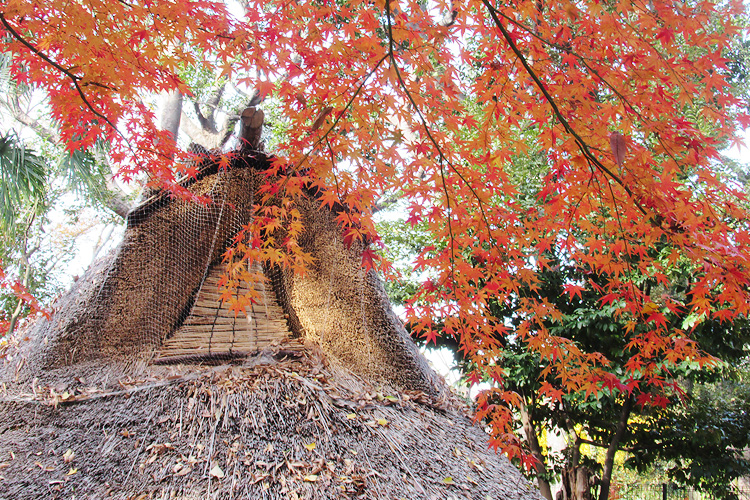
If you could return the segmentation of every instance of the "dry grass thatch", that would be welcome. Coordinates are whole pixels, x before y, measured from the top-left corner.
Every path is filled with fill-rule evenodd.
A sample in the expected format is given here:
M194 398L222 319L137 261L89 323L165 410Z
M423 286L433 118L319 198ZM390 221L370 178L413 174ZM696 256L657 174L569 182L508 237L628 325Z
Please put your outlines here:
M259 354L233 321L224 323L225 309L210 304L205 286L213 277L207 270L224 252L226 245L252 214L253 195L270 160L257 152L237 159L237 165L224 174L207 160L203 175L187 187L194 195L212 198L216 203L204 205L155 194L133 213L123 244L112 255L93 266L55 306L55 315L31 328L28 339L7 352L0 376L0 499L174 499L472 498L508 500L538 498L517 470L505 459L488 450L486 434L472 424L421 355L389 305L383 286L373 271L364 272L360 263L364 244L345 245L333 211L322 210L313 191L296 203L306 226L299 244L316 258L307 275L298 277L278 268L264 269L279 303L275 314L263 313L266 331L285 318L292 341L282 344L270 337ZM226 344L219 359L205 344L188 344L203 334L203 308L212 316L210 340ZM154 365L160 353L176 361L195 364ZM196 363L210 360L228 363L214 368ZM254 327L244 332L260 333L260 315Z
M25 349L26 376L32 378L42 371L104 358L115 359L152 358L160 353L181 330L199 298L210 265L219 261L239 229L251 219L256 189L268 179L263 172L272 160L258 152L245 156L236 156L231 170L224 171L207 159L202 168L205 174L187 187L194 196L213 199L210 204L155 195L131 213L123 242L106 261L90 270L55 306L56 312L49 321L40 321L30 336L35 344ZM390 383L396 387L439 394L444 388L417 350L400 320L393 314L383 286L374 270L365 271L361 266L365 243L345 244L333 209L321 208L318 193L310 191L295 201L305 226L298 244L315 259L305 276L278 269L265 270L293 337L316 341L329 356L339 359L357 374ZM248 347L249 341L229 351L239 338L234 325L223 352L229 357ZM213 324L208 336L215 341L223 340ZM271 236L283 242L285 229L281 228ZM200 350L214 354L205 344Z
M179 499L216 499L441 498L504 499L537 498L520 474L502 457L487 449L486 437L453 403L436 403L418 391L387 392L324 362L324 355L317 350L286 344L247 359L242 365L202 366L108 366L92 363L48 375L57 381L56 387L24 386L6 389L0 405L0 499L60 498Z

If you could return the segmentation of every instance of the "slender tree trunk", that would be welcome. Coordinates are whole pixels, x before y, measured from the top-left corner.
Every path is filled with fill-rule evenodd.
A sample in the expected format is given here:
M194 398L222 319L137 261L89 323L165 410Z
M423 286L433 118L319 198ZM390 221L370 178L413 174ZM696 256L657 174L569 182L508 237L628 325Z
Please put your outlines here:
M552 500L552 495L549 483L545 478L547 471L545 464L545 458L542 452L538 439L535 425L526 405L522 403L520 411L523 427L527 442L535 459L534 468L537 475L537 482L541 495L548 500Z
M619 420L616 427L615 433L612 438L607 449L602 475L600 492L599 496L599 500L607 500L609 496L611 482L611 478L614 462L615 455L620 445L620 443L627 429L627 424L632 408L632 397L626 394L626 398L623 404Z
M592 471L587 467L580 465L581 452L580 449L582 441L578 435L572 422L566 417L566 425L568 433L573 442L568 448L570 451L567 464L562 473L562 488L557 494L557 500L592 500L591 487Z
M111 237L115 226L107 224L101 233L96 244L91 260L90 265L94 263L98 257L101 250Z
M21 312L22 311L23 301L22 299L18 299L17 305L15 309L11 315L8 325L8 329L6 333L8 336L12 335L14 331Z
M180 125L183 101L183 96L179 91L175 90L165 94L162 103L162 112L160 122L161 129L169 132L174 140L177 140Z
M28 233L36 218L32 211L31 215L24 233L21 250L21 254L20 259L23 272L23 276L22 283L23 287L27 289L30 281L31 271L30 258L32 254L38 250L38 246L29 251L28 246ZM16 307L11 315L8 326L7 335L9 336L13 333L23 310L24 299L19 298Z
M24 302L20 297L16 307L11 315L8 326L7 335L10 336L14 331L17 323L23 310L23 306ZM31 266L27 263L25 267L24 278L22 284L27 288L30 276Z

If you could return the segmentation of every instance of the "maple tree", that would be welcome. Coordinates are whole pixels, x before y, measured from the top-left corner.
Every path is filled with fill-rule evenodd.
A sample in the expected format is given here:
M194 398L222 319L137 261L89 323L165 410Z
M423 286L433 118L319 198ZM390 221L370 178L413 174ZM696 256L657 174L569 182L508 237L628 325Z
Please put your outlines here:
M519 291L518 300L534 296L546 300L561 312L561 317L547 325L551 332L574 343L581 351L602 353L608 360L608 383L600 392L566 391L556 376L548 372L549 361L527 348L519 338L512 336L500 338L502 356L497 362L503 369L503 388L515 394L513 418L524 446L535 459L530 475L537 482L543 497L553 498L551 484L561 485L565 498L580 498L581 493L606 499L616 475L615 453L623 449L629 457L626 464L641 471L661 460L676 460L669 470L670 479L722 496L731 495L731 479L742 476L748 464L735 450L744 448L746 420L743 416L747 406L743 399L724 396L713 402L732 399L730 403L714 404L705 400L708 392L742 393L746 386L729 384L725 389L721 381L743 375L732 368L744 358L750 337L745 318L737 318L732 322L697 317L683 311L666 313L665 318L672 328L691 327L691 338L719 361L714 367L701 367L698 363L685 361L663 366L663 371L673 384L663 386L632 383L638 374L623 368L630 356L624 347L628 339L623 333L625 322L617 316L617 304L601 306L600 300L607 276L592 274L571 264L552 251L545 254L551 265L540 272L536 290L525 287ZM411 256L434 242L422 228L410 228L398 220L377 223L389 255L402 268L404 256ZM673 295L683 295L692 274L690 267L683 262L667 268L669 290L653 291L664 286L636 276L634 282L657 298L663 291ZM398 304L407 303L416 292L413 273L407 267L401 270L403 277L390 286L389 295ZM512 329L524 321L515 302L492 304L492 313ZM437 347L450 349L457 356L455 368L466 376L475 367L471 359L462 354L455 339L441 336L436 339ZM570 300L565 290L566 285L580 281L587 276L597 285L596 289L582 289ZM532 173L539 165L518 158L516 169L520 175ZM601 451L598 462L584 452L583 447ZM527 200L532 202L537 187L525 186ZM670 254L662 248L661 256Z
M681 311L725 321L748 313L749 239L743 193L724 181L714 167L718 149L733 139L735 126L749 124L744 101L729 90L725 56L732 40L743 33L736 20L742 9L741 2L521 1L497 3L490 0L346 2L342 0L246 1L244 19L234 18L223 3L204 0L51 2L8 0L1 9L2 50L13 52L13 78L46 91L62 140L71 151L91 148L99 139L111 143L110 158L125 180L146 173L154 184L169 184L184 157L168 132L158 130L145 96L164 91L192 92L179 75L183 67L206 68L275 100L283 134L264 195L281 201L258 208L248 240L237 252L299 268L308 261L294 241L299 224L292 202L304 185L327 188L324 205L340 200L353 209L339 215L346 238L378 241L370 215L377 202L394 194L405 200L410 224L424 223L439 246L426 247L415 263L428 275L407 311L417 334L433 341L438 334L454 336L476 367L472 380L495 380L498 384L479 399L479 416L493 420L492 443L516 457L522 452L507 409L494 401L514 402L518 395L503 389L502 338L511 333L547 362L547 375L556 377L564 391L598 392L612 382L605 353L586 352L548 327L562 316L557 307L539 296L519 297L519 290L539 288L539 273L551 265L544 253L554 248L594 276L606 276L604 287L591 278L565 284L570 299L591 288L626 326L626 373L634 374L621 389L670 384L664 364L713 361L693 341L689 330L671 326L664 314ZM523 204L508 170L514 156L530 148L520 137L530 130L546 162L536 205ZM633 280L636 275L665 284L666 267L684 259L695 267L688 295L651 295ZM492 311L492 304L515 301L521 322L511 331ZM284 223L292 229L286 242L266 241L252 236ZM650 250L658 244L671 249L665 260L658 260Z
M721 362L710 370L696 362L663 363L662 370L671 383L663 386L638 383L639 372L626 369L630 356L625 347L628 338L623 334L624 324L616 315L617 304L600 307L600 295L594 290L583 290L573 301L564 300L563 286L582 271L563 264L551 254L549 259L557 262L553 269L542 272L539 294L557 306L562 314L561 319L548 325L552 332L575 343L582 351L603 353L609 361L607 386L596 393L565 391L554 376L544 375L548 362L513 339L505 340L501 363L506 372L504 386L519 395L517 421L523 432L523 439L537 460L535 466L541 490L549 495L549 479L561 479L569 499L582 487L587 490L596 483L600 499L608 498L617 450L625 450L641 468L659 458L677 458L680 463L701 463L709 453L716 467L714 471L691 470L691 466L674 466L675 476L700 488L716 488L723 483L725 495L730 491L728 478L735 470L738 477L745 470L735 448L709 441L700 446L683 444L695 440L695 428L714 428L718 434L741 435L744 422L705 418L691 403L693 388L709 381L716 382L732 375L731 367L746 356L745 349L750 339L745 319L739 319L732 323L696 317L680 312L665 314L665 321L674 329L692 326L692 337L700 347ZM567 435L567 444L558 457L540 445L539 438L544 431ZM670 294L680 295L690 274L687 269L676 267L669 270ZM582 445L592 446L602 451L600 464L586 457L581 450ZM519 322L511 306L497 313L515 324ZM727 414L742 414L741 408L730 408ZM555 394L555 401L539 394ZM744 440L737 440L736 444L741 450ZM692 426L685 425L695 416ZM653 282L640 285L657 286Z

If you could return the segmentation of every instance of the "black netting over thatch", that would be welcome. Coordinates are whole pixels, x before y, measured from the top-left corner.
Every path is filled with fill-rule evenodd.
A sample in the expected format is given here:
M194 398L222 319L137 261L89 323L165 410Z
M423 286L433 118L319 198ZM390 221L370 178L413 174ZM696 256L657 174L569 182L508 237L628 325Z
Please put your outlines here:
M122 358L154 350L184 321L207 274L210 264L220 259L229 240L250 217L255 176L252 169L237 168L204 177L190 185L191 192L210 202L179 199L157 200L148 211L142 210L130 215L124 240L104 268L95 275L87 274L77 285L75 290L56 305L58 311L51 320L39 325L36 335L46 337L48 345L40 365L44 367L57 366L100 357Z
M326 352L355 372L406 389L420 390L437 395L443 389L391 309L383 287L375 273L361 268L363 244L346 245L336 221L338 206L331 210L321 208L317 192L311 191L296 202L305 226L299 245L315 259L307 274L298 276L285 269L256 267L259 277L252 283L238 285L237 294L255 288L259 300L238 314L221 295L222 258L236 233L252 219L256 191L267 179L264 172L272 160L256 151L251 155L235 156L231 168L225 171L208 159L198 166L199 176L184 183L194 198L175 198L163 193L150 194L130 215L124 240L116 252L80 280L73 291L56 304L57 314L37 326L31 336L39 343L26 352L30 367L45 369L101 358L132 359L136 357L159 362L234 359L290 337L310 339L320 344ZM278 241L285 235L274 234Z

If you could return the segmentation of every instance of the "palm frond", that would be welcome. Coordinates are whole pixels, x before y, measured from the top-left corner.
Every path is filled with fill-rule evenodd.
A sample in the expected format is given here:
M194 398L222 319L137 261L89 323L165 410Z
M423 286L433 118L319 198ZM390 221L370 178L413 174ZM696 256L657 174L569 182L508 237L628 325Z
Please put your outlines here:
M0 224L9 227L15 225L16 215L23 206L32 205L42 205L45 197L48 167L45 161L31 150L27 148L15 133L10 132L0 138Z
M66 151L62 156L57 166L59 174L65 178L69 188L84 197L95 200L100 201L109 195L105 180L106 171L109 167L102 158L106 158L105 146L98 142L93 148L86 150L78 150L71 152Z

